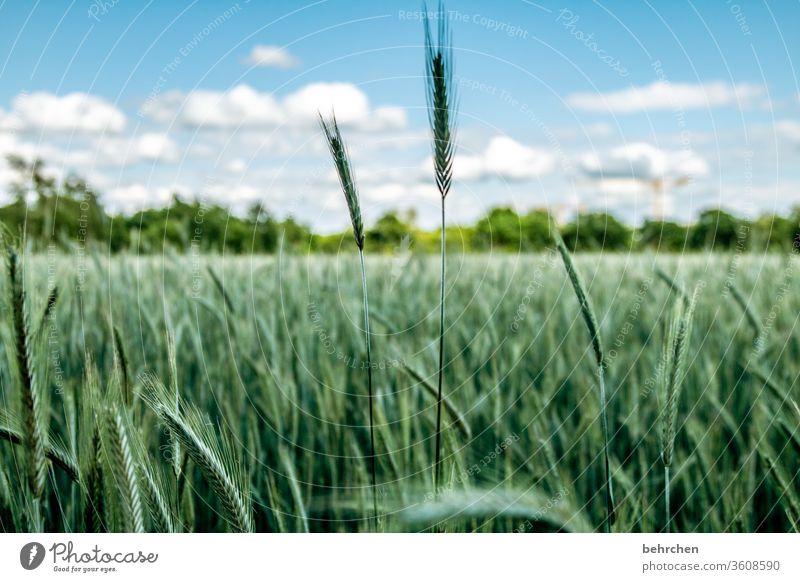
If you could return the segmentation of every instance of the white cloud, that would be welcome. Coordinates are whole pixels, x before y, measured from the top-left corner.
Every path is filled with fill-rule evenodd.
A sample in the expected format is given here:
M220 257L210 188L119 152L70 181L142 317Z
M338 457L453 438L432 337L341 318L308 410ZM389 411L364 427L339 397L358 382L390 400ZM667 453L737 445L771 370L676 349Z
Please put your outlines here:
M310 84L288 95L281 102L269 93L259 92L245 84L240 84L226 92L198 90L186 94L176 91L170 92L159 98L149 101L145 107L145 112L159 122L169 123L174 121L192 127L221 128L238 128L286 125L297 127L308 127L316 124L318 110L326 114L333 109L342 124L368 130L395 129L405 127L407 122L404 109L396 107L379 107L372 110L367 96L361 89L350 83L320 83Z
M125 167L144 162L176 162L180 157L181 153L179 148L175 142L165 134L151 132L136 136L125 137L117 136L104 136L99 139L92 140L88 147L75 148L66 151L56 150L47 152L42 156L48 163L61 163L73 169L85 170L97 167Z
M186 192L186 187L180 185L166 186L149 186L139 183L134 183L110 188L103 196L103 201L112 212L121 212L130 214L146 208L166 206L171 200L173 192Z
M776 122L775 127L777 133L795 145L800 145L800 121L787 120Z
M551 152L527 146L520 143L507 136L494 136L489 141L488 145L482 152L475 154L457 154L453 162L453 171L455 179L467 182L480 181L494 177L511 181L521 181L530 180L553 171L556 159ZM432 158L428 157L423 165L425 171L430 174L432 166Z
M174 161L178 159L180 154L178 147L166 134L158 133L146 133L133 140L133 155L140 160L149 161Z
M247 168L247 164L245 160L240 158L236 158L227 163L225 169L232 174L240 174L244 172Z
M9 113L0 108L0 132L7 131L13 131L17 129L18 123Z
M440 201L440 195L433 184L417 184L387 183L374 186L364 191L365 197L369 203L379 206L386 204L392 205L397 204L404 206L414 203L424 203L433 206L435 202Z
M328 115L332 109L335 113L338 121L343 124L353 124L369 115L369 102L365 93L354 85L347 83L312 83L289 95L284 100L284 105L287 113L291 119L298 119L307 122L317 122L317 112L321 111L324 115Z
M226 92L203 90L196 90L186 94L176 91L169 92L162 98L155 99L146 104L144 111L158 121L167 123L175 121L191 127L232 128L244 125L264 126L281 124L284 120L283 112L277 100L268 93L259 93L250 86L241 84Z
M620 113L630 113L644 111L668 110L706 108L724 106L748 106L758 99L765 96L765 88L760 85L745 83L733 85L719 81L702 84L674 83L663 81L657 81L646 86L632 87L618 91L606 93L576 93L568 96L567 103L574 108L588 111Z
M584 138L595 139L600 139L610 137L613 133L613 128L610 124L602 122L588 124L572 127L566 127L556 128L551 131L557 139L572 140Z
M371 118L365 125L365 129L371 129L377 131L392 129L401 129L406 127L407 123L407 116L405 111L402 107L392 106L382 106L375 109Z
M98 133L104 132L120 133L126 126L126 115L112 104L102 98L84 93L75 93L59 96L44 92L19 94L13 101L10 113L3 116L2 124L21 130L31 130L36 129L63 132Z
M246 59L246 63L259 67L270 67L284 69L294 68L299 65L299 60L293 55L283 48L278 46L256 45Z
M664 180L705 175L709 172L708 164L699 154L689 150L663 150L647 143L638 142L616 147L603 154L592 152L581 157L578 165L584 174L597 180L627 180L637 182L648 182L659 179Z
M222 181L206 185L203 189L203 200L224 205L229 208L234 212L242 212L254 203L262 201L266 193L264 188L260 185L255 185L226 181Z

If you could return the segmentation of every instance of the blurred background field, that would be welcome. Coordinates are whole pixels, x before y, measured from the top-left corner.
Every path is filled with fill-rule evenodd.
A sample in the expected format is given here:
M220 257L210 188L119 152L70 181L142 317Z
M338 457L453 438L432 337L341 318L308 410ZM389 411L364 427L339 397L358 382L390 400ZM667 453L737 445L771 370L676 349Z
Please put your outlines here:
M77 255L39 254L24 258L29 311L36 322L54 284L60 294L37 361L47 403L49 438L82 468L86 462L81 409L87 405L86 353L97 368L100 391L113 391L114 327L119 331L135 394L143 391L139 376L148 370L168 382L167 330L174 331L179 395L208 415L209 424L230 434L252 490L255 527L261 531L366 531L370 500L362 321L357 256L290 254L239 257L173 253L139 258L124 253L111 259L91 252ZM431 491L438 311L438 259L412 252L367 258L372 314L379 494L383 531L417 531L445 517L449 531L582 531L600 529L603 513L601 439L590 342L559 258L550 251L538 254L452 255L448 256L445 469L448 493L434 502ZM664 525L656 386L667 312L677 297L657 271L688 287L702 284L690 346L688 374L679 406L671 505L674 531L795 531L799 515L797 493L800 361L798 267L794 254L706 253L675 255L599 253L575 257L596 309L607 354L612 473L618 504L616 531L659 531ZM188 462L185 488L174 506L176 530L215 531L229 527L200 471ZM75 484L53 466L44 520L47 530L83 531L88 500L84 484ZM131 407L131 429L146 449L142 460L174 481L169 435L137 395ZM17 486L24 464L21 447L0 441L0 523L4 531L26 530ZM18 417L18 388L8 367L2 367L0 393L4 409ZM106 528L124 527L114 512L115 487L107 482ZM145 514L145 529L158 529L156 520ZM5 359L13 342L6 324Z

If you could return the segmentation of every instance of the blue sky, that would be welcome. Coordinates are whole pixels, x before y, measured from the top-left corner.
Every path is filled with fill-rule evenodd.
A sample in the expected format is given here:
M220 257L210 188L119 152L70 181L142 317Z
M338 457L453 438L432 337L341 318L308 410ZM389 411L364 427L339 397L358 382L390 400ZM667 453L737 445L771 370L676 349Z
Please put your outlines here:
M43 157L56 175L75 171L87 177L113 208L126 212L167 203L171 191L231 205L236 212L258 202L278 216L293 215L326 231L343 228L347 220L313 115L334 105L344 122L369 222L388 209L415 209L423 225L436 223L436 200L426 159L429 154L424 95L421 8L419 2L184 2L82 1L0 2L0 152ZM653 204L653 181L664 182L666 216L686 221L703 208L720 205L751 215L800 203L800 87L796 73L800 42L793 30L800 21L800 2L666 2L484 2L451 0L445 6L453 36L460 109L456 186L449 202L453 221L470 221L493 205L512 205L522 210L548 205L566 218L579 209L608 210L633 223L661 212ZM7 168L0 167L0 188L12 178Z

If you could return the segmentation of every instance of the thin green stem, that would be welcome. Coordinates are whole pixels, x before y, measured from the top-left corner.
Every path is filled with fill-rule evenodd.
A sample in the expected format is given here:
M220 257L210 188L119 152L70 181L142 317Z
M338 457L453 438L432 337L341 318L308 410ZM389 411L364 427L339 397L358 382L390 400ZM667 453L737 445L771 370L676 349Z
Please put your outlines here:
M609 443L608 428L606 406L606 392L603 367L598 365L598 378L600 397L601 421L604 443L604 456L606 491L606 503L607 509L606 518L604 525L606 533L610 533L611 527L615 520L615 514L612 485L610 474L609 451Z
M665 484L665 513L666 517L665 524L665 532L670 534L671 524L670 499L670 468L669 464L664 466Z
M370 450L370 462L372 482L373 506L373 523L375 531L377 531L378 519L377 494L376 473L376 462L374 428L374 399L372 379L370 326L369 319L369 308L367 283L363 249L359 249L362 280L364 311L364 322L366 349L368 386L369 414Z
M442 225L441 236L441 275L440 298L440 322L439 345L438 387L437 398L437 416L436 425L435 448L434 478L433 483L435 496L439 496L439 488L441 469L441 427L443 392L444 341L445 323L445 301L446 249L445 208L445 197L442 195L441 202Z

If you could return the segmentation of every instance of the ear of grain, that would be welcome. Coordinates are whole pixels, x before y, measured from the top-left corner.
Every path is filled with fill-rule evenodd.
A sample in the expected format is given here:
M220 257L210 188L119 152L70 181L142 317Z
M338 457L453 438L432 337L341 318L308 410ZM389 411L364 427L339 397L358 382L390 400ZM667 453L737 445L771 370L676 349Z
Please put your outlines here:
M457 98L453 81L452 39L448 24L447 12L440 1L437 12L437 31L434 39L427 8L422 11L425 16L423 20L426 52L426 77L429 124L431 128L433 141L433 160L437 187L442 198L448 195L452 181L455 149L455 127Z
M125 510L125 517L126 531L137 533L144 533L144 514L141 500L138 474L139 470L130 441L132 431L127 420L121 411L109 407L106 411L105 419L106 423L103 444L104 454L108 460L119 489Z
M88 452L90 456L89 469L86 475L86 496L84 508L84 526L86 532L102 533L108 531L106 524L105 512L104 479L102 468L103 464L101 440L99 428L94 427L91 442L91 447Z
M662 368L664 372L661 383L662 457L665 467L672 464L677 408L681 389L687 370L687 356L697 292L695 292L687 306L680 302L676 303L668 326L667 337L664 347Z
M100 429L100 441L107 475L111 477L119 494L119 504L122 510L122 520L124 531L140 533L144 532L144 512L141 498L139 474L139 453L144 449L138 441L139 436L131 424L128 410L121 404L120 391L117 387L109 391L105 403L97 409L98 418L102 425ZM118 383L119 377L112 377L112 384Z
M364 253L364 246L365 236L360 207L360 203L348 154L334 115L328 122L320 114L320 123L328 144L350 214L356 244L359 250L360 267L361 271L365 338L367 373L370 446L369 462L371 470L371 475L373 499L373 522L376 530L379 522L377 494L377 469L375 447L374 414L374 398L372 378L371 338L370 325L368 291Z
M7 263L9 298L14 340L14 355L21 398L24 434L24 444L27 456L27 485L34 500L40 500L44 492L46 477L46 441L45 443L43 400L38 383L33 357L33 349L26 307L26 294L24 288L24 275L22 263L15 249L8 247L7 252ZM40 501L34 501L34 506L38 505Z
M145 389L141 395L165 425L181 443L205 477L220 500L227 521L232 529L242 532L253 532L254 528L248 480L240 459L235 455L232 444L226 437L217 438L205 417L194 406L181 404L177 411L174 405L173 396L159 380L150 375L144 375L142 379Z
M320 124L327 142L347 205L353 229L354 238L359 249L364 250L365 234L360 205L354 174L351 167L350 159L346 145L343 140L335 115L331 116L330 120L325 120L320 113Z
M441 199L441 267L440 284L439 357L433 481L434 492L438 494L441 474L441 436L443 397L445 310L446 252L446 220L445 201L452 183L455 146L456 98L453 78L452 41L449 30L447 14L441 1L437 11L437 33L435 39L432 31L427 6L423 10L423 18L426 53L426 81L429 124L431 129L435 180Z
M126 408L130 409L133 403L133 389L129 369L128 361L121 335L118 328L114 325L113 330L115 362L118 371L120 375L119 382L122 390L122 400Z
M682 301L676 302L672 316L668 326L662 359L662 369L660 390L661 454L665 478L665 494L666 530L669 531L671 522L670 498L670 473L673 457L678 405L680 393L687 369L687 353L697 295L696 289L687 304Z
M80 433L79 450L84 482L83 520L85 532L102 533L109 531L109 521L106 514L105 480L103 450L101 439L102 418L101 395L94 363L87 352L85 359L85 374L81 402L81 425L92 429Z
M42 337L46 330L48 322L54 315L56 304L58 299L59 291L58 287L54 286L49 292L43 312L36 331L37 337Z
M167 332L167 353L169 372L169 388L173 397L174 409L177 415L179 410L180 394L177 364L177 356L174 333L171 330ZM173 471L177 479L181 479L182 454L180 440L170 433L171 445L171 457Z
M55 466L62 470L72 481L76 483L80 481L80 471L76 462L72 454L59 445L54 442L50 441L45 451L46 458ZM18 427L19 422L12 420L7 414L0 417L0 439L18 445L22 445L25 440L24 434Z
M176 525L176 511L170 500L176 499L174 492L174 483L172 486L169 480L165 478L163 472L157 464L150 461L146 455L140 455L139 469L144 496L155 531L167 533L171 533L181 531Z

